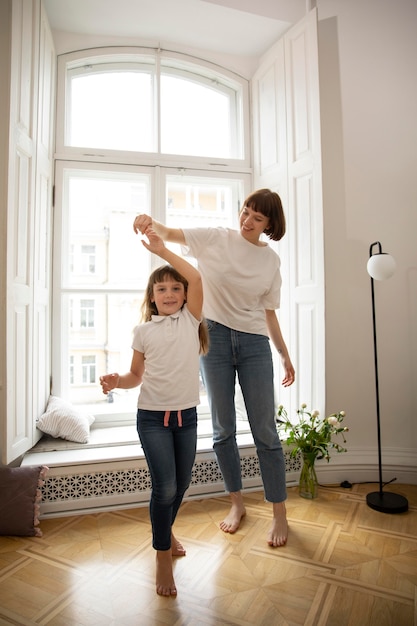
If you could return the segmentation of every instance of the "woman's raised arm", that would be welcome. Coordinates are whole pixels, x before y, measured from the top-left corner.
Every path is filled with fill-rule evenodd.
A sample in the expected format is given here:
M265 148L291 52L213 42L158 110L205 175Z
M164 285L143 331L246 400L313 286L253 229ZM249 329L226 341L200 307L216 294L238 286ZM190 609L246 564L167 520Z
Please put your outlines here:
M151 227L159 237L165 241L181 244L185 244L185 238L182 230L178 228L170 228L155 220L150 216L146 214L139 214L134 221L133 228L136 234L140 233L144 234L148 227Z

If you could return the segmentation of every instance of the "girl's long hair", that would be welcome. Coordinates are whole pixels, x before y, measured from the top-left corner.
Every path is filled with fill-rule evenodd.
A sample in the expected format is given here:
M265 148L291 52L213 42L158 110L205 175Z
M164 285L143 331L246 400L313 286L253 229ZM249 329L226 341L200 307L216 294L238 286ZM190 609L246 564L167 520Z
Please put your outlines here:
M155 284L163 282L168 278L176 282L181 282L184 286L185 294L187 294L188 282L175 268L170 265L164 265L154 270L149 277L143 300L141 307L141 321L146 322L151 321L152 315L158 315L158 311L154 301L152 301L153 292L153 288ZM200 354L207 354L209 347L209 334L207 324L204 318L200 323L199 328Z

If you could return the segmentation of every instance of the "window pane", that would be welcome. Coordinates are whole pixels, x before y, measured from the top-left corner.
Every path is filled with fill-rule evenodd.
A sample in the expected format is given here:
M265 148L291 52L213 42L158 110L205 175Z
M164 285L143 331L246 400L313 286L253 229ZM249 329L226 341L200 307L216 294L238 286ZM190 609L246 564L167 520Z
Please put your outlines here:
M213 85L207 85L195 80L164 73L161 77L161 153L200 156L209 156L219 158L237 158L236 147L232 141L235 135L231 130L236 121L235 106L236 93L231 90L218 89Z
M66 288L85 286L93 288L137 288L138 284L147 279L147 272L149 265L149 253L141 246L139 237L135 235L132 228L134 217L137 213L149 211L150 201L150 184L148 175L121 173L109 171L67 170L65 183L68 209L64 222L65 244L68 254L62 257L63 282Z
M73 71L69 73L70 80L68 91L66 145L73 146L132 151L153 151L155 147L153 135L154 124L153 117L153 75L148 71L116 71L104 66L89 66L80 74Z
M127 372L130 368L132 331L140 320L140 308L151 267L151 254L140 244L140 236L134 234L132 227L135 215L150 210L150 177L145 174L130 174L126 172L77 170L67 169L64 173L64 192L67 211L63 218L60 266L62 270L61 299L61 350L64 360L62 368L63 384L70 401L76 404L90 405L88 410L92 412L107 412L108 398L102 394L98 376L111 371ZM114 411L121 411L129 404L121 401L129 398L131 412L135 410L137 389L128 394L118 390L114 395Z
M232 227L237 225L237 219L239 208L239 204L243 196L243 182L239 180L179 175L167 175L166 180L166 208L167 224L171 226L185 226L189 227L208 226L217 226Z
M174 175L167 174L166 179L166 224L175 227L206 227L210 226L237 227L238 214L243 197L243 180L204 176ZM211 436L212 429L207 396L203 384L201 384L198 433L199 437ZM249 432L248 420L240 389L236 386L236 404L237 418L236 427L237 433L244 433ZM181 246L170 246L181 255ZM206 420L200 419L205 414ZM196 262L190 257L190 262Z
M75 404L83 404L88 412L97 413L109 412L107 397L103 395L98 377L104 373L115 372L123 373L129 370L132 354L131 346L133 329L140 322L140 308L143 298L143 287L135 293L95 293L94 324L86 327L83 323L82 310L76 311L86 301L78 294L72 294L74 313L80 321L76 327L68 329L68 336L63 332L63 338L68 343L69 389L69 400ZM128 391L115 390L112 411L128 411L134 414L138 389ZM63 308L65 309L69 298L63 295Z

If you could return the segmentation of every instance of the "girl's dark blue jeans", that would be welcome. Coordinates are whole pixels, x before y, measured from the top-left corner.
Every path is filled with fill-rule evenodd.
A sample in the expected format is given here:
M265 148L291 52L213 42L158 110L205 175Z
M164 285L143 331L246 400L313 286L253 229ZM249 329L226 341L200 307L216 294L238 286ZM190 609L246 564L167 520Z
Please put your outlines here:
M152 546L156 550L169 550L171 546L171 528L174 522L185 493L190 483L196 451L197 431L197 409L193 408L181 410L180 418L176 410L170 412L168 425L164 425L164 411L137 410L137 429L140 441L146 458L152 481L152 490L150 502L150 517L152 526L153 540Z

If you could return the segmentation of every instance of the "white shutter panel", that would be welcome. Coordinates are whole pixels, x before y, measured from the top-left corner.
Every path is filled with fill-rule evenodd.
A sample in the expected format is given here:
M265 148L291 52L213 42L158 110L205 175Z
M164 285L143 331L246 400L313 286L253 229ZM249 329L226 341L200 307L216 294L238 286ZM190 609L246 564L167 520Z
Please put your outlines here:
M279 316L282 329L296 372L296 383L285 391L281 386L282 370L275 354L278 400L293 414L302 402L323 413L325 402L325 354L323 224L318 64L317 27L317 10L314 9L265 54L252 81L252 95L254 115L254 146L255 188L268 187L278 192L282 199L287 221L287 234L277 246L282 262L283 285L281 310Z
M2 450L2 462L8 464L34 446L36 434L35 420L44 410L49 392L50 366L50 260L52 147L55 77L55 55L52 38L44 9L39 0L14 0L12 4L12 33L10 103L10 132L7 223L7 256L6 367L5 404L7 419L5 443Z

